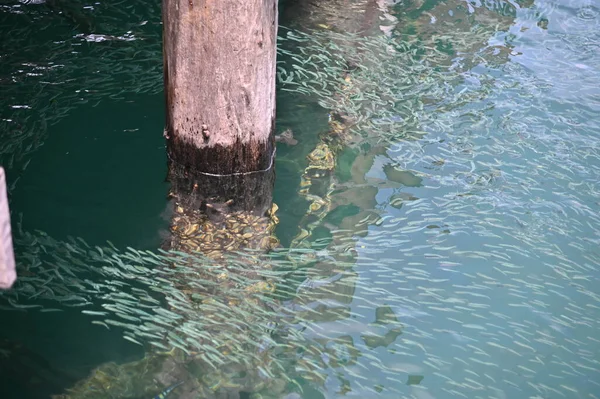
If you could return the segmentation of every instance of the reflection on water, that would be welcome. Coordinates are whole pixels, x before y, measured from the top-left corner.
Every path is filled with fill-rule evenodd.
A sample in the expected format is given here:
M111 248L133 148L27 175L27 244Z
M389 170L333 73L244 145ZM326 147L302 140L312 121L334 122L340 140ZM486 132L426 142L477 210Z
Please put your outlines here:
M151 397L181 380L185 382L170 394L173 398L249 396L268 398L373 397L464 398L595 398L600 390L598 321L600 317L599 269L600 259L600 168L597 82L600 78L600 5L593 2L374 2L361 2L346 8L333 7L312 20L310 4L280 34L280 124L293 129L299 145L281 150L277 163L288 179L276 181L280 188L298 182L294 193L281 188L274 201L281 204L278 231L285 246L267 254L244 250L219 263L196 254L91 245L81 238L60 241L43 232L17 231L15 239L21 271L15 290L3 293L3 308L38 314L73 308L93 327L118 331L130 343L144 347L145 356L131 361L116 357L73 385L65 380L71 398ZM160 43L154 26L160 13L133 5L129 15L105 4L100 34L141 40L87 42L77 35L54 45L41 75L24 76L27 66L42 72L32 50L7 52L14 63L2 64L2 81L9 91L10 112L3 111L4 136L14 141L1 158L13 171L23 170L51 129L47 122L67 117L71 107L87 106L67 88L77 76L86 100L125 101L160 90L160 70L146 69L144 62L160 62ZM20 6L1 16L15 25L23 15L48 23L49 15ZM321 125L314 116L316 101L330 121ZM81 45L79 65L65 48ZM76 68L96 68L107 73L96 76ZM122 63L126 54L140 56L140 62ZM29 30L20 40L33 40L36 33ZM131 29L115 28L125 19Z

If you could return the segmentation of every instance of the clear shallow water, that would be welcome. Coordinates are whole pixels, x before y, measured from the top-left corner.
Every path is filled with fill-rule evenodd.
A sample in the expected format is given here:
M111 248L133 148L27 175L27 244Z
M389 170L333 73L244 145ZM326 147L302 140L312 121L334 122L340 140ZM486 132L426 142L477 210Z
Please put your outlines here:
M259 297L262 302L222 307L208 303L195 307L185 328L160 309L185 305L178 282L191 280L189 275L167 274L154 264L174 261L134 251L158 248L165 209L161 121L152 115L160 113L160 70L150 73L137 63L116 63L121 53L145 51L160 63L160 44L149 27L145 42L86 42L80 68L94 68L101 55L105 72L123 67L121 75L104 73L88 86L102 89L92 95L103 105L81 104L40 135L35 114L43 120L48 102L31 96L31 116L23 123L22 143L45 144L35 152L15 151L15 167L27 165L12 191L15 212L22 213L23 232L16 237L20 265L32 274L6 295L6 308L41 305L48 309L66 309L66 314L28 309L26 318L7 310L5 320L36 320L37 332L2 328L8 338L19 339L65 369L81 370L109 360L124 362L141 355L134 343L118 338L124 334L153 348L140 325L158 319L172 331L184 339L193 331L215 331L223 320L215 315L215 307L247 332L235 336L245 350L226 359L248 359L268 348L263 372L288 376L286 389L275 398L303 387L302 397L529 398L600 398L598 321L600 317L599 274L599 130L598 123L600 63L599 4L591 2L535 2L531 4L457 3L396 4L384 26L391 26L391 37L338 34L335 13L319 22L328 27L305 37L299 20L288 20L292 33L283 27L278 126L292 128L301 143L296 147L282 147L278 153L275 202L280 204L278 235L286 248L257 263L258 275L275 282L277 293ZM313 179L333 189L326 198L332 209L310 229L310 237L297 245L291 240L314 219L303 217L310 202L298 191L306 155L317 145L317 133L327 132L327 112L346 113L354 125L338 156L335 178ZM212 297L241 297L257 280L240 273L238 289L212 287ZM82 136L110 142L112 134L119 134L120 148L147 148L132 158L127 151L111 152L110 145L85 147ZM150 169L123 180L101 172L110 159L120 171L145 164ZM156 21L160 14L120 16L108 5L98 21L126 18L131 27L146 19ZM143 303L150 319L133 323L118 317ZM64 70L61 80L74 89L92 75ZM135 110L104 125L92 122L83 135L84 118L101 121L128 107ZM265 325L275 321L281 326L274 343L265 344ZM17 97L40 82L6 83ZM78 167L104 183L84 185L74 171ZM347 57L360 66L345 81L340 76ZM69 166L63 155L71 145L84 153ZM91 251L79 240L65 244L67 234L105 248ZM146 299L156 291L166 293L169 305ZM231 271L250 267L235 257L230 262ZM60 90L64 103L76 102L71 90ZM78 346L71 338L87 330L90 336ZM2 113L6 120L28 110L20 108ZM105 320L119 320L129 325L104 328ZM112 25L107 23L106 34L123 35ZM108 312L103 316L81 313L81 309ZM82 38L70 39L66 21L63 34L71 44ZM180 272L186 272L184 255L179 255ZM133 206L141 201L151 205L144 211ZM104 245L106 238L116 243L118 251ZM286 51L314 58L293 59ZM294 65L323 74L301 73ZM187 398L188 389L172 393ZM82 210L70 221L74 206ZM196 261L209 270L211 261ZM215 332L212 339L230 339ZM344 9L342 20L354 14ZM53 339L40 339L53 330Z

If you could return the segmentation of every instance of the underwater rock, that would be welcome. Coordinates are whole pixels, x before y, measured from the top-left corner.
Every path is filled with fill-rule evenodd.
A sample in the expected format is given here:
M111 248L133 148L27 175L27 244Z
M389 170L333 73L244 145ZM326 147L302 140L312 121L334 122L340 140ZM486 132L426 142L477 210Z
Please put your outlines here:
M398 183L408 187L420 187L422 184L422 178L417 176L413 173L409 171L405 170L400 170L393 166L388 164L383 167L383 170L388 180Z
M417 385L422 381L424 377L419 375L410 375L408 376L407 385Z

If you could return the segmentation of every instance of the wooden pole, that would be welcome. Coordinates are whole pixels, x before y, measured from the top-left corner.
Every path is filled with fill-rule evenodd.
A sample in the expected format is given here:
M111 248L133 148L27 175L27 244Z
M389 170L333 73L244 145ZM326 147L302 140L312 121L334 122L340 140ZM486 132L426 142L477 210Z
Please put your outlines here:
M0 289L6 289L11 288L16 278L16 272L11 229L10 215L8 203L6 182L4 170L1 166L0 169Z
M169 180L178 196L193 195L197 205L227 202L237 209L264 212L270 208L274 178L275 83L277 18L277 0L163 0L163 31L164 77L166 100L166 134L169 163Z

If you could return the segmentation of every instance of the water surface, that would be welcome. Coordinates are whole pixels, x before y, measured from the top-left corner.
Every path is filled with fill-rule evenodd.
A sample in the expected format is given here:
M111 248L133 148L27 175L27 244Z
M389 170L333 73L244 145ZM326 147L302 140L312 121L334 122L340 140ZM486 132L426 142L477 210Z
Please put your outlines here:
M41 398L71 386L99 364L134 362L161 345L193 346L197 342L236 340L244 350L213 361L252 359L265 352L259 375L285 382L285 389L265 388L262 397L281 398L296 392L303 398L449 398L600 398L599 279L600 251L600 166L598 113L600 109L600 3L587 1L531 2L388 2L384 12L357 2L346 10L334 7L313 18L307 8L282 7L278 96L278 131L291 127L300 144L278 149L275 201L279 205L277 234L283 246L256 264L258 277L274 282L277 290L245 304L196 303L182 296L181 285L190 281L188 258L181 254L168 258L156 251L168 224L164 156L159 11L158 5L100 3L80 10L93 24L93 32L39 4L2 5L2 27L16 33L4 42L0 80L3 90L1 162L8 170L20 279L14 290L2 294L4 350L28 358L13 342L26 346L32 362L21 361L22 372L2 385L2 398ZM334 172L307 173L308 154L323 141L336 150ZM214 298L241 298L257 282L240 272L238 289L211 288ZM194 275L221 272L225 266L197 256ZM227 320L246 333L231 336L215 332ZM132 386L127 393L144 393L167 385L172 375L153 386ZM249 266L233 253L227 267L231 274ZM346 131L331 141L332 122L341 115ZM185 323L164 311L174 306L184 307ZM132 322L119 316L135 314L132 309L143 309L149 316ZM197 378L216 393L227 384ZM180 267L171 274L160 270L169 261ZM171 396L183 398L192 388L182 388ZM146 375L133 373L131 381L145 381ZM205 339L194 336L204 330L214 334ZM112 397L98 392L76 397ZM301 183L309 181L311 190L302 190ZM298 239L299 228L308 234Z

